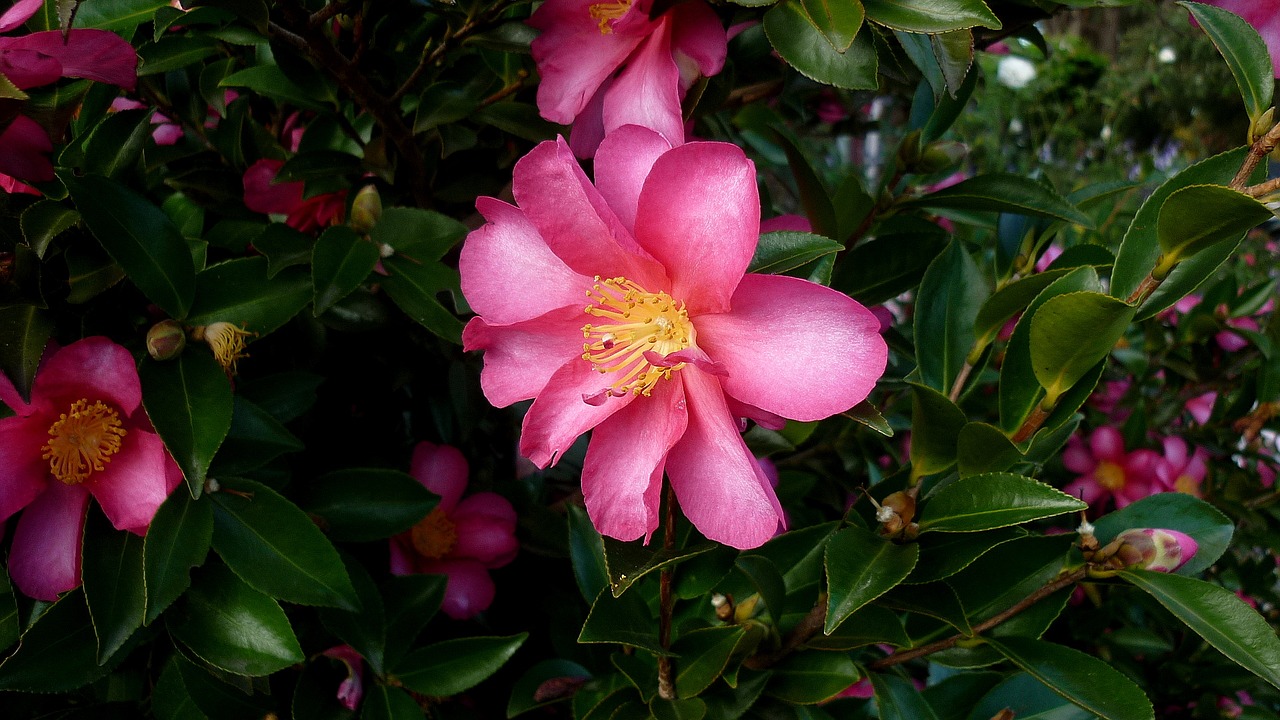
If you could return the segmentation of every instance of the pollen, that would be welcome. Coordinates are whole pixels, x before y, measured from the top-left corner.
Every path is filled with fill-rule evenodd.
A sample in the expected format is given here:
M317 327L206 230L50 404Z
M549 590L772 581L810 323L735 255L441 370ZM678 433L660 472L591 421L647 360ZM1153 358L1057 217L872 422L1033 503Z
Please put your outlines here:
M83 482L95 472L101 472L121 447L123 438L127 435L117 412L100 401L90 404L86 398L74 402L67 413L62 414L49 428L50 441L43 446L43 458L49 460L51 474L63 483L70 485Z
M653 293L622 277L603 279L597 276L588 296L593 302L585 308L585 313L600 321L583 325L584 342L582 358L588 361L597 372L610 376L606 394L617 398L629 394L649 396L657 383L683 367L686 363L656 364L662 357L694 346L695 332L683 302L679 303L664 292Z
M598 20L599 24L599 30L602 35L612 34L613 30L609 22L621 19L630 9L632 0L620 0L616 2L603 2L590 5L588 10L591 18Z
M1126 483L1126 477L1125 470L1118 464L1106 461L1101 461L1092 472L1099 486L1107 490L1114 492L1123 488Z
M437 507L411 529L412 544L419 554L429 559L440 559L446 556L454 547L457 541L456 523L449 519L441 508Z
M216 360L226 373L233 376L237 373L237 360L249 357L246 351L246 338L256 336L256 333L249 332L228 322L215 322L208 325L195 328L191 333L194 340L206 342L213 352Z

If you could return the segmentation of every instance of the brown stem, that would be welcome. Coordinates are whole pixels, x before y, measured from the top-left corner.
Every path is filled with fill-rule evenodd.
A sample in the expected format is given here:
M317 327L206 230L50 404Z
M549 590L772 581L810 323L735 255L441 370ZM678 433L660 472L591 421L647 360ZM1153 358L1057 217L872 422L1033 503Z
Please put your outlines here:
M973 365L966 360L955 380L949 394L949 398L953 403L957 402L967 380L973 369Z
M440 62L455 43L498 19L508 6L508 2L500 2L475 16L469 16L462 25L455 30L451 28L446 29L445 34L435 46L425 45L419 63L407 78L390 98L391 103L395 103L412 89L427 68Z
M1280 178L1274 178L1262 183L1244 188L1242 192L1252 197L1257 198L1273 193L1280 190Z
M318 11L310 15L308 19L308 24L312 27L319 27L328 20L343 12L348 3L348 0L333 0Z
M828 606L828 598L824 593L811 610L785 637L780 648L774 652L749 658L744 662L745 666L754 669L767 669L781 660L794 651L823 628Z
M1144 299L1160 285L1161 281L1156 279L1149 273L1142 281L1137 289L1126 298L1125 302L1130 305L1135 305Z
M660 592L659 638L661 646L664 650L669 650L671 628L674 606L672 595L673 576L674 572L670 565L660 571ZM669 654L658 657L658 695L665 700L674 700L676 696L672 663ZM674 528L675 514L674 509L676 500L672 486L668 481L666 489L663 549L670 553L675 548L675 532Z
M1086 569L1080 568L1045 585L1011 607L974 626L972 635L958 634L939 641L894 654L868 664L868 669L877 671L943 650L951 648L962 640L970 638L997 626L1025 610L1035 603L1056 592L1083 579L1086 575Z
M1270 129L1267 133L1252 144L1246 157L1239 171L1230 183L1229 187L1236 190L1244 190L1249 177L1257 166L1280 142L1280 123Z
M1011 442L1020 443L1025 441L1034 435L1048 418L1050 413L1038 404L1011 438Z
M486 107L502 100L518 91L523 86L529 75L526 70L522 69L518 71L516 80L481 101L479 107Z

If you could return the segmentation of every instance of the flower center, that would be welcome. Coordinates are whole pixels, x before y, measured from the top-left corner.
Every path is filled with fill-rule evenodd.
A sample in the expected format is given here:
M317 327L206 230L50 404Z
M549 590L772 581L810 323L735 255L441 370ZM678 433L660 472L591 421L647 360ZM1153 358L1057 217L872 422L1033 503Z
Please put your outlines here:
M599 30L601 34L607 35L613 32L610 22L622 18L630 9L632 0L619 0L615 2L606 2L596 3L589 6L589 16L599 21Z
M43 458L49 460L51 474L62 482L69 485L83 482L95 471L102 472L112 456L119 451L123 437L127 434L117 412L100 401L90 404L87 399L79 399L72 404L68 413L63 414L49 428L50 441L43 447Z
M1095 478L1100 486L1105 489L1113 492L1124 487L1126 479L1124 469L1118 464L1106 461L1102 461L1096 467L1093 473Z
M1199 497L1200 493L1199 483L1194 477L1184 474L1178 476L1174 484L1174 489L1179 492Z
M667 355L692 347L696 333L683 303L678 303L664 292L651 293L624 277L600 279L598 275L592 289L586 293L593 303L585 308L586 313L602 320L601 324L587 324L583 326L584 341L582 358L590 363L595 370L603 374L613 374L613 381L606 391L608 395L619 397L628 393L649 396L659 380L671 378L671 373L684 367L684 362L662 363Z
M455 523L449 519L441 508L437 507L411 529L412 543L417 552L423 556L432 559L440 559L447 555L456 545L457 535Z

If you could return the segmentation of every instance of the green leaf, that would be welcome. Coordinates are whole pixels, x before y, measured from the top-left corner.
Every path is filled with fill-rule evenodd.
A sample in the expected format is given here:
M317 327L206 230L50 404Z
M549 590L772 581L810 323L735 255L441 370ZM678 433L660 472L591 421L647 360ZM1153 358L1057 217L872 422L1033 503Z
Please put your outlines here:
M725 669L733 652L746 633L745 626L720 626L700 629L682 634L672 645L672 651L680 658L675 664L677 697L690 698L699 695L717 679Z
M1007 609L1058 576L1065 563L1075 538L1069 534L1048 536L1027 536L1003 543L984 554L964 569L944 581L954 589L969 619L976 623ZM991 578L997 576L1004 579L998 583L992 583Z
M733 564L749 581L774 617L780 618L785 610L786 586L782 575L772 561L763 556L751 554L740 554Z
M91 513L86 520L82 554L82 577L86 599L97 640L97 658L99 663L104 663L120 650L134 633L143 623L146 599L143 578L143 538L131 532L114 529L104 516L98 513Z
M1194 185L1174 191L1160 208L1157 226L1157 236L1163 255L1160 266L1168 266L1218 243L1237 239L1250 229L1272 217L1271 211L1256 199L1230 188L1214 185Z
M1128 326L1136 309L1113 297L1093 292L1076 292L1049 298L1036 311L1031 321L1029 338L1033 372L1046 392L1046 401L1050 406L1099 362L1107 357Z
M215 476L234 475L261 467L282 454L302 450L304 445L267 412L238 394L235 398L231 427L210 470Z
M1230 545L1234 530L1234 523L1213 505L1185 493L1167 492L1154 494L1130 504L1095 521L1095 535L1104 546L1120 533L1131 528L1162 528L1180 531L1194 538L1198 544L1197 553L1176 572L1181 575L1197 575L1207 569L1219 559Z
M321 608L319 613L322 624L344 643L355 649L365 660L376 675L383 675L385 668L386 615L382 598L368 571L359 561L350 556L343 556L345 567L358 596L360 609L356 612L331 608Z
M955 590L942 581L915 585L899 585L876 600L877 606L934 618L943 621L965 635L973 635L970 619Z
M413 134L419 134L437 126L459 121L468 117L477 109L481 98L476 94L477 87L472 83L464 86L450 81L436 83L427 88L421 95L413 125Z
M456 344L461 344L462 323L455 315L444 307L436 297L440 292L459 289L459 279L456 271L436 263L421 264L410 259L391 257L384 260L384 266L390 274L382 279L383 288L397 305L412 319L442 338Z
M987 280L959 240L953 240L946 250L931 263L920 285L914 325L914 337L921 383L942 393L949 393L975 342L974 319L990 293Z
M846 653L805 652L792 654L773 667L773 674L765 693L786 702L801 705L815 704L830 698L859 679L860 673Z
M66 176L63 180L89 229L145 296L170 315L180 319L184 318L192 304L195 285L195 269L189 248L177 228L159 208L124 186L101 176L87 175L83 177Z
M670 654L659 644L655 623L647 605L638 593L629 593L615 597L605 588L595 600L577 640L581 643L615 643L645 649L657 655Z
M1008 659L1064 697L1093 714L1112 720L1154 720L1154 710L1142 690L1123 674L1102 660L1073 649L1031 638L1005 637L998 641L988 637L988 643Z
M290 103L304 109L317 110L324 110L326 105L318 100L309 92L291 80L275 65L261 65L241 70L219 81L219 87L244 87L256 93L278 100Z
M196 293L187 322L194 325L204 325L220 321L229 322L261 336L274 331L301 311L314 296L310 274L300 268L289 268L270 274L268 259L261 257L246 257L223 262L203 270L196 280Z
M975 532L1010 526L1088 508L1087 503L1031 478L1009 473L990 473L965 477L948 484L930 496L924 504L919 523L921 532Z
M4 568L0 568L0 650L6 650L19 640L20 630L17 604L8 573Z
M610 589L615 597L620 596L639 579L645 575L679 563L717 548L716 543L704 542L690 547L669 549L663 548L652 549L638 541L630 543L604 538L605 564L608 572Z
M423 717L423 712L417 701L409 693L402 689L382 684L375 684L362 699L361 720L418 720Z
M990 296L982 306L975 321L975 331L980 343L985 344L993 341L1008 320L1026 309L1031 302L1046 288L1055 281L1069 272L1066 268L1038 273L1021 278L1002 287Z
M806 9L803 0L783 0L764 14L764 30L770 42L784 60L806 76L821 83L848 89L873 89L878 86L876 53L868 29L857 33L847 50L839 53L818 28Z
M513 718L537 707L568 699L591 675L587 669L575 662L561 659L540 660L511 685L511 694L507 707L507 718ZM564 692L547 691L553 687L563 688Z
M438 612L444 596L446 577L442 575L409 575L401 577L391 577L384 585L386 620L385 662L389 666L395 665L413 643L422 629Z
M438 498L413 477L403 472L386 469L348 469L328 473L307 483L300 506L309 514L317 518L317 522L327 535L335 541L364 542L383 539L411 528L436 506Z
M30 401L30 391L45 347L53 331L53 321L36 306L27 304L16 304L0 308L0 337L5 339L0 345L0 369L10 380L24 401Z
M73 24L75 28L88 28L115 31L127 33L143 23L151 20L156 10L169 4L163 0L97 0L93 2L83 2L78 5Z
M609 583L609 576L602 537L592 524L584 508L571 504L567 506L569 551L576 582L584 600L591 602Z
M172 654L165 670L173 669L185 700L192 701L202 715L214 720L237 720L241 718L262 717L275 708L272 698L263 694L249 695L253 680L226 672L188 658L190 653L180 651Z
M357 175L361 169L361 159L347 152L335 150L311 150L306 152L301 152L288 160L279 168L274 183L320 180L331 180L336 177ZM338 225L327 229L344 228L348 226Z
M311 520L296 506L265 485L247 480L224 479L220 492L210 494L214 504L213 547L232 570L253 588L274 598L301 604L338 607L353 610L359 607L355 591L337 552Z
M864 13L861 3L844 0L802 0L805 10L817 29L832 46L836 52L843 53L847 51L862 25Z
M998 472L1006 470L1023 460L1023 455L1003 431L988 423L970 422L961 427L957 440L957 463L961 477L990 472Z
M431 263L437 261L467 235L467 227L454 219L434 211L403 207L391 207L385 209L378 222L370 232L370 237L375 243L389 245L400 254L422 263Z
M455 695L469 689L489 677L504 665L528 637L528 632L505 637L472 637L455 639L429 645L411 653L396 665L393 675L410 690L431 696L445 697Z
M234 401L230 385L226 375L211 355L193 348L171 361L155 361L148 357L142 362L139 373L142 385L144 406L150 420L184 475L191 496L198 497L202 493L209 465L231 427Z
M141 62L137 72L140 77L164 73L192 66L204 59L218 53L220 47L218 42L212 38L202 35L187 34L165 36L152 43L141 46L137 51Z
M82 592L77 590L63 595L44 612L23 634L18 648L0 664L0 690L47 693L66 692L85 685L106 675L111 669L111 664L99 664L97 660L97 643Z
M1255 28L1239 16L1227 10L1196 2L1178 2L1189 11L1223 56L1239 87L1250 122L1255 122L1271 107L1275 85L1274 71L1266 43Z
M1027 673L1019 672L1010 676L992 688L975 704L970 705L973 711L968 717L987 719L996 716L1003 710L1013 711L1014 717L1032 720L1093 720L1097 717L1086 712L1063 698L1037 679Z
M1010 213L1062 220L1088 228L1093 228L1093 221L1059 194L1039 182L1021 176L1004 173L990 173L976 176L905 203L909 207Z
M874 690L875 697L881 720L937 720L937 716L929 704L909 680L900 676L874 673L868 675Z
M191 585L190 571L205 562L214 530L211 503L194 500L189 493L174 492L158 509L149 527L143 546L143 562L146 591L146 611L144 622L149 625Z
M957 456L957 436L967 421L965 413L944 395L929 387L913 383L909 385L912 393L912 432L910 440L910 456L913 477L921 477L945 471L955 464Z
M879 411L868 401L864 401L841 414L877 432L886 437L894 437L894 432L892 427Z
M920 559L913 571L904 582L924 584L944 579L962 570L983 555L999 545L1027 535L1021 528L1002 528L994 530L974 533L945 533L920 536L917 543L920 547Z
M266 278L271 279L286 267L310 263L313 250L313 239L283 223L271 223L264 228L262 232L253 242L254 247L266 257L268 262Z
M1208 279L1216 274L1221 266L1236 256L1245 238L1241 236L1234 242L1224 242L1210 247L1179 263L1168 276L1141 304L1135 317L1135 321L1145 320L1162 312L1193 291Z
M916 544L899 545L884 539L861 527L848 527L832 536L826 547L825 561L828 583L828 609L824 623L824 632L831 633L853 613L866 604L895 586L908 576L918 560L919 548Z
M803 644L805 648L817 650L846 651L874 644L886 644L898 647L907 647L912 643L897 614L883 607L874 604L864 606L850 616L829 634L816 634Z
M151 697L151 711L158 720L207 720L207 716L198 707L184 683L178 664L180 661L177 655L173 655L165 665L152 690Z
M1211 645L1229 658L1273 685L1280 688L1280 640L1268 622L1234 593L1217 585L1179 575L1134 569L1120 572L1121 577L1148 593Z
M899 216L879 227L876 238L862 241L847 252L834 271L832 285L867 306L885 302L918 285L928 266L949 246L946 232L936 224L914 217Z
M760 547L752 550L750 554L764 556L782 571L788 594L802 595L809 593L805 601L805 613L812 605L812 599L820 589L825 573L825 545L840 525L833 521L788 532L774 537Z
M313 315L318 316L355 290L368 276L380 259L379 251L375 245L359 237L351 228L344 226L334 226L325 230L315 242L312 259L312 267L314 294L313 299Z
M922 33L939 33L977 26L999 29L1003 26L982 0L862 0L866 9L867 19L895 30Z
M801 232L780 231L761 234L754 256L748 269L750 273L774 274L788 271L801 266L818 258L843 250L842 245L821 235Z
M20 218L20 224L24 240L36 253L42 259L52 240L79 222L81 218L79 212L58 202L46 199L38 201L23 211Z
M707 715L707 707L704 700L694 697L681 697L674 700L666 700L659 698L655 698L650 701L647 708L638 708L633 716L625 716L617 712L611 717L617 720L659 720L701 720Z
M222 564L215 563L203 568L180 604L166 616L166 624L171 634L204 662L228 672L256 677L267 675L305 660L303 653L284 613L274 600L252 589Z

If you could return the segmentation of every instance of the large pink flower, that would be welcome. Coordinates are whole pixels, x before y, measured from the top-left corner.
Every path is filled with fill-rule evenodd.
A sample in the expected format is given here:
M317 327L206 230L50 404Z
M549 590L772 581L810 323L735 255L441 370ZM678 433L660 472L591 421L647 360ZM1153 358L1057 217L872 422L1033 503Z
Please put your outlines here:
M1202 447L1196 447L1194 452L1190 452L1187 443L1182 438L1171 436L1162 438L1164 454L1155 465L1156 476L1163 490L1181 492L1199 497L1202 495L1201 488L1207 472L1208 452Z
M1258 31L1267 45L1272 62L1275 75L1280 77L1280 5L1272 0L1204 0L1205 3L1227 10L1241 17Z
M21 90L51 84L64 77L84 78L132 89L136 84L137 55L132 46L113 32L91 29L73 29L66 32L55 30L34 33L17 37L0 37L0 73ZM26 116L18 115L6 126L0 122L0 173L32 181L47 181L53 178L53 167L46 156L53 146L45 129ZM0 16L0 34L23 25L44 4L42 0L20 0Z
M254 212L285 215L287 225L301 232L313 233L329 226L341 223L344 215L347 194L345 190L323 193L304 199L304 183L299 181L279 182L276 178L285 162L266 158L256 161L243 175L244 199L246 207Z
M1122 436L1115 427L1105 426L1094 430L1086 443L1078 436L1072 436L1063 455L1064 466L1081 475L1065 487L1063 491L1080 498L1091 505L1099 505L1113 497L1118 509L1162 489L1157 484L1156 467L1161 458L1154 452L1145 448L1126 453Z
M625 125L636 124L653 129L674 145L683 143L685 134L680 101L699 75L712 76L722 69L727 50L727 34L716 14L701 0L673 3L655 19L650 17L654 0L623 0L598 2L591 0L547 0L533 14L528 23L543 32L531 45L541 79L536 99L542 116L556 123L573 124L570 145L580 157L592 157L605 134Z
M33 384L30 403L24 402L8 380L0 374L0 398L17 413L0 421L0 521L20 511L7 570L20 590L30 597L49 601L80 584L81 538L90 494L95 497L114 527L143 535L157 509L183 477L153 429L141 405L141 388L133 357L126 349L103 337L91 337L47 353Z
M455 447L422 442L416 446L411 463L411 474L429 490L441 497L440 504L410 531L392 538L390 546L391 572L398 575L426 573L447 575L447 583L442 608L449 616L458 619L470 618L487 609L493 601L496 590L488 570L504 566L513 560L518 550L518 543L514 535L517 517L509 501L496 493L482 492L463 498L469 472L467 461Z
M514 166L513 191L518 208L488 197L476 203L488 223L470 234L459 257L463 294L479 316L468 323L463 336L465 349L486 351L481 387L490 401L499 407L536 397L525 417L519 450L541 468L550 465L583 433L594 428L581 477L587 510L600 533L623 540L647 539L656 527L663 472L668 474L684 513L706 537L741 549L757 546L772 536L783 516L776 496L739 434L741 417L779 428L784 417L809 422L846 410L866 397L885 368L888 352L874 315L844 294L794 277L744 274L756 248L760 210L754 167L739 148L726 143L696 142L671 149L661 135L630 125L611 133L599 148L593 187L562 140L540 144Z

